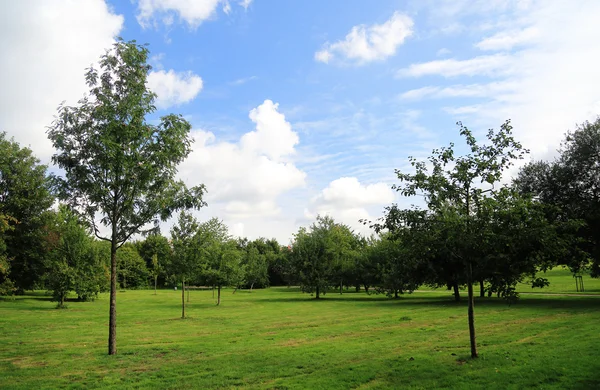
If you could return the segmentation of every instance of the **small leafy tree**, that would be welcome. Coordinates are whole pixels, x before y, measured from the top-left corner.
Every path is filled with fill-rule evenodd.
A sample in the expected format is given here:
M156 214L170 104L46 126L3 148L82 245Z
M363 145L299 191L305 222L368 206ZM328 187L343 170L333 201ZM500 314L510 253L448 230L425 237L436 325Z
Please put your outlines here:
M138 253L136 248L133 244L127 243L117 250L117 278L120 284L123 289L147 287L147 280L149 272L144 261Z
M135 43L120 40L100 58L99 69L92 67L87 70L86 79L90 92L74 107L60 106L57 117L48 130L48 135L57 151L52 161L65 171L65 177L58 180L61 196L89 222L97 238L110 242L111 272L108 354L116 354L116 312L117 250L135 234L157 228L159 220L167 220L176 210L202 207L204 187L200 186L189 189L180 181L176 181L177 165L183 161L191 151L190 124L179 115L164 115L157 125L148 122L145 117L155 111L154 100L156 95L147 89L147 78L150 67L147 63L148 49ZM108 226L109 235L102 235L98 225ZM153 227L146 227L150 223L154 223Z
M338 224L329 216L324 217L318 216L316 221L309 230L302 228L295 234L290 256L291 263L301 284L302 291L315 294L315 299L320 299L321 294L325 294L329 287L338 284L339 280L341 265L345 258L350 252L355 241L355 237L347 226Z
M244 260L245 280L250 286L250 290L251 292L255 284L262 286L268 285L268 263L267 256L261 253L257 247L251 243L248 246L245 251Z
M198 238L198 230L199 226L197 220L189 213L182 211L179 216L177 224L172 227L171 232L173 251L172 260L170 264L170 273L182 281L182 319L185 319L185 281L189 280L202 271L203 265L203 255Z
M90 300L102 290L103 268L86 229L75 213L68 209L65 205L61 205L53 220L53 224L47 228L47 241L46 272L45 277L47 285L52 292L54 300L58 302L58 307L65 307L65 301L70 291L76 291L80 300Z
M147 268L149 271L153 279L155 293L160 280L161 285L165 283L171 257L171 247L167 238L158 233L148 235L143 241L139 241L136 243L136 247L141 257L145 260Z
M396 170L397 176L403 184L394 187L404 196L423 195L429 209L442 224L449 223L455 227L461 225L461 234L460 245L452 247L452 255L461 262L465 274L468 291L468 317L471 351L472 358L478 357L475 332L473 283L475 282L473 269L477 261L483 255L478 241L474 239L478 228L473 223L480 209L480 205L486 196L494 196L494 186L501 180L504 170L513 164L514 159L522 159L527 151L513 137L510 121L506 121L497 132L490 130L487 135L488 143L484 145L479 145L471 132L459 122L461 136L465 137L469 153L457 158L454 153L454 144L433 151L427 162L409 158L416 173L406 173Z

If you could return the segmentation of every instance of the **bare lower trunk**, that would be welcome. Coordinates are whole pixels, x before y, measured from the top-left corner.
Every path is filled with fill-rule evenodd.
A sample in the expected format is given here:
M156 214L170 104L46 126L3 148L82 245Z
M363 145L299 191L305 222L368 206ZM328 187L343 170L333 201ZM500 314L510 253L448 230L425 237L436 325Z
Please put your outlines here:
M250 291L252 291L254 283L252 283L250 289Z
M182 281L182 319L185 319L185 283L183 278Z
M394 297L395 299L399 298L398 291L399 290L394 290Z
M232 294L236 294L235 293L239 287L235 287L237 288L234 288L234 290Z
M369 285L368 287L365 283L364 287L365 291L367 294L368 295L370 295L369 290Z
M485 295L484 281L482 279L480 282L480 297L484 297Z
M63 293L60 298L60 305L61 309L63 306L64 308L65 296Z
M109 327L108 354L113 355L117 353L116 338L116 291L117 261L116 257L117 245L115 237L113 232L113 239L111 243L111 268L110 291Z
M155 276L154 279L154 295L157 295L157 276Z
M217 288L218 291L217 296L217 305L220 305L221 297L221 288L220 284Z
M457 283L454 283L453 286L453 292L456 303L460 301L460 296L459 287Z
M468 307L468 319L470 340L471 352L471 358L477 358L478 356L476 341L475 329L474 318L474 301L473 286L471 277L472 275L472 266L473 265L469 264L469 269L468 292L468 298L469 302Z
M318 285L316 288L316 299L320 299L320 289Z
M344 280L340 281L340 295L344 294L343 293L343 281Z

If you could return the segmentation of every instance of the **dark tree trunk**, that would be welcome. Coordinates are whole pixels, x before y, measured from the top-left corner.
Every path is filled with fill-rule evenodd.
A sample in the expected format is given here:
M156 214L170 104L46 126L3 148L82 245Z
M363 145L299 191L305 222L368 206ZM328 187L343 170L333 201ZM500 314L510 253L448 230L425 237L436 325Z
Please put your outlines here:
M65 294L61 294L60 301L60 306L61 308L64 307L65 298Z
M395 299L399 298L398 292L399 291L395 289L394 292L394 297Z
M360 292L360 285L356 285L355 287L355 291L358 292Z
M239 287L238 285L236 288L235 286L233 293L231 294L235 294L235 293Z
M460 296L459 287L457 283L454 283L453 285L454 297L456 302L460 301Z
M155 295L157 295L157 280L158 276L155 276L154 279L154 291L155 289L154 294Z
M185 319L185 283L183 278L182 281L182 319Z
M472 277L472 266L469 261L469 266L468 273L469 271L468 290L468 319L470 340L471 352L471 358L477 358L478 356L476 341L475 329L474 318L474 299Z
M221 297L221 287L220 285L216 288L218 289L217 298L217 305L220 305Z
M365 292L368 294L366 295L370 295L369 290L369 286L365 284L364 286Z
M116 303L117 263L116 254L117 248L116 237L114 232L115 228L113 226L113 237L111 243L111 268L110 291L109 327L108 354L113 355L117 353L116 338Z
M343 280L341 280L340 283L340 295L344 294L343 293Z
M320 299L320 289L318 285L316 288L316 299Z
M485 293L484 282L482 279L480 282L480 297L485 297Z

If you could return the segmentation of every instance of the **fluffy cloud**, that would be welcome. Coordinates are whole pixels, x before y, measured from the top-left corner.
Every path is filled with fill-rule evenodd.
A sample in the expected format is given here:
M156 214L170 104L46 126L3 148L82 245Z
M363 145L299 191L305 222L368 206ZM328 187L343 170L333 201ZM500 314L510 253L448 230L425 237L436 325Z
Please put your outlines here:
M366 185L360 183L358 179L354 177L343 177L333 181L316 196L312 200L310 206L305 212L305 217L311 220L315 219L317 215L329 215L338 221L348 225L357 231L369 235L373 233L369 228L359 223L360 219L372 220L373 219L368 210L369 206L380 206L388 205L395 200L395 196L389 185L380 182L380 183Z
M315 53L315 60L326 63L328 63L337 56L339 56L346 60L352 61L359 64L385 59L395 54L399 46L404 43L405 39L412 35L413 22L408 16L395 12L389 20L382 24L377 24L369 26L362 25L354 26L344 39L333 43L328 43L319 51Z
M420 77L430 75L437 75L447 77L484 75L489 76L498 76L508 71L512 62L510 56L503 54L480 56L465 60L448 59L431 61L422 63L412 64L407 68L401 69L397 72L397 77Z
M53 151L44 130L52 121L60 102L65 101L69 104L75 104L88 89L84 79L85 69L93 63L113 44L123 25L123 17L115 14L103 0L77 1L25 1L5 2L0 13L0 51L2 55L0 68L0 131L5 131L23 145L29 145L40 158L47 162Z
M208 190L208 201L211 205L218 204L229 219L272 216L281 213L276 199L285 192L304 186L306 174L297 168L290 159L295 152L294 146L299 142L298 136L282 114L278 112L278 105L266 99L263 104L252 110L248 116L255 125L255 130L245 134L236 142L219 142L213 133L201 130L193 131L194 140L193 151L186 161L181 165L180 176L191 184L205 183Z
M178 105L189 102L194 99L201 90L203 86L203 82L201 78L189 71L188 72L178 73L172 70L166 71L160 70L150 72L147 82L150 89L157 94L156 105L159 108L165 108Z
M161 23L169 27L174 21L176 15L178 20L187 23L189 27L195 29L202 23L214 17L218 7L222 3L222 9L225 14L229 14L232 9L228 0L139 0L137 18L138 22L142 27L147 28L151 26L157 26ZM252 1L252 0L243 0L238 4L246 10Z

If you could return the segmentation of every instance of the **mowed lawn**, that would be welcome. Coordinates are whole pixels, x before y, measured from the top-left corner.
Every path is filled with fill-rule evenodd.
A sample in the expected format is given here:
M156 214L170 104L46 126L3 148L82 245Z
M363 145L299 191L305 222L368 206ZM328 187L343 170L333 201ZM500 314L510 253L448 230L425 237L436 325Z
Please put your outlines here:
M480 359L470 361L466 301L455 303L448 292L416 293L392 300L382 296L351 292L342 294L331 292L318 302L294 287L249 291L224 290L221 306L217 307L211 291L192 291L187 312L190 318L181 321L181 293L173 290L118 292L118 356L107 356L108 295L102 295L97 301L87 303L69 302L69 309L59 311L43 292L10 300L0 300L0 389L75 388L152 388L347 389L405 388L410 389L455 388L568 388L589 389L600 388L600 297L590 296L575 297L523 295L519 303L510 306L496 298L483 298L476 301L476 322ZM586 278L592 291L600 282Z

